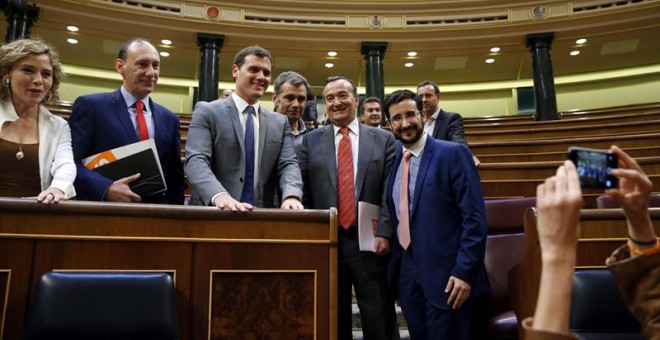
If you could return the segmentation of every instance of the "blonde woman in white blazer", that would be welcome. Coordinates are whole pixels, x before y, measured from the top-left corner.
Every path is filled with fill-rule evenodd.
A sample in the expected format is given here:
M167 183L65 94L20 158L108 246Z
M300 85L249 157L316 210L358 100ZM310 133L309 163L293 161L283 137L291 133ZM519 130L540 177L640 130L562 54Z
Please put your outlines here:
M0 47L0 74L2 81L0 88L0 161L4 170L0 171L0 196L27 197L35 197L40 203L55 203L75 196L73 182L76 176L76 167L73 160L70 129L68 123L63 119L50 113L42 104L49 100L56 100L60 80L63 75L58 56L54 49L42 41L26 39L20 39Z

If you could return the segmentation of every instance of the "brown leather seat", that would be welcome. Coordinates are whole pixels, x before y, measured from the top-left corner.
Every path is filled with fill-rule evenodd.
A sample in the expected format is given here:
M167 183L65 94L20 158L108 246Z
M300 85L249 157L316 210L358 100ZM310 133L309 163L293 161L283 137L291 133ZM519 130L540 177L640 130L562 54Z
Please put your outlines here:
M477 302L475 319L484 327L474 327L481 330L473 338L478 339L518 339L518 321L509 302L508 291L508 271L521 262L524 252L524 232L523 217L527 208L535 206L536 201L535 197L493 200L486 200L486 208L488 228L488 235L486 247L485 265L491 289L490 293Z

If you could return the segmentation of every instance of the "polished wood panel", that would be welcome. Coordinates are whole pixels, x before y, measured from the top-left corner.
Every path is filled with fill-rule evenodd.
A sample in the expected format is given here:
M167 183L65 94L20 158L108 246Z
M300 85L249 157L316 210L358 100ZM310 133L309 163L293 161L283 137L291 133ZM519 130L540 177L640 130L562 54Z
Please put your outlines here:
M519 120L508 122L480 123L476 124L472 123L464 126L467 135L473 132L505 130L518 130L523 134L529 129L535 128L566 127L573 127L585 125L589 125L613 123L623 123L644 121L660 119L660 106L642 110L604 115L583 115L573 119L569 118L547 121Z
M645 121L595 123L584 121L580 124L569 126L562 124L558 124L550 126L531 126L524 129L509 129L505 127L492 129L485 131L475 131L465 130L466 141L470 144L477 142L502 141L531 140L554 139L558 139L574 137L599 137L621 134L625 134L656 133L660 132L660 119Z
M556 161L556 162L565 160L567 156L567 150L560 150L562 151L546 152L516 153L484 155L479 155L479 159L482 164L493 163L518 162L541 162ZM649 145L649 146L627 148L623 150L633 158L644 157L655 157L660 156L660 145Z
M336 339L336 314L337 226L335 210L284 211L269 209L260 209L242 214L223 211L210 207L199 207L66 201L56 205L42 205L30 200L0 198L0 269L12 270L12 276L4 334L6 339L19 339L28 298L42 273L52 270L161 271L175 274L177 294L177 303L182 339L207 339L210 335L209 310L223 307L210 305L213 301L208 294L213 271L231 271L241 279L260 271L276 273L310 273L314 279L313 325L304 329L305 335L311 328L315 339ZM292 288L300 280L299 276L281 274L280 278L286 287L290 283ZM235 316L249 319L258 310L250 309L245 314Z
M552 176L556 173L556 170L564 161L556 161L554 162L516 162L494 163L482 163L477 169L482 180L503 180L526 179L543 179ZM642 157L635 159L642 167L646 174L653 175L660 174L660 156L654 157Z
M565 138L542 140L508 141L481 142L469 144L471 150L478 158L481 155L504 154L538 153L543 152L565 152L571 146L579 146L600 149L608 149L612 144L617 145L623 149L630 148L655 146L660 145L660 133L645 133L641 134L614 134L609 136L593 137L583 137Z

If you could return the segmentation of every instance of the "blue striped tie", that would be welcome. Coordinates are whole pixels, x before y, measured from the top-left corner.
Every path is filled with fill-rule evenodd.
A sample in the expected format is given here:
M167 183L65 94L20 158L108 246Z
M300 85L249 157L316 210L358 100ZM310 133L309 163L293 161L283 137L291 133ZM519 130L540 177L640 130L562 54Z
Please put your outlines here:
M246 108L247 118L245 124L244 144L245 146L245 179L241 196L241 202L249 203L254 205L254 194L253 192L254 186L254 127L253 116L255 113L254 107L250 105Z

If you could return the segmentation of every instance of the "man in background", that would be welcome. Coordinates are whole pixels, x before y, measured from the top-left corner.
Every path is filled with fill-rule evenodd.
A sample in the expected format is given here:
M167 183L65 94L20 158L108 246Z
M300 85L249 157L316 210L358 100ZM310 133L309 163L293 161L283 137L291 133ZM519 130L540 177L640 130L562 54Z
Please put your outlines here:
M179 118L169 110L153 101L150 97L157 83L160 69L160 57L155 47L146 40L139 38L132 38L121 46L115 64L116 70L121 74L123 81L121 88L113 92L81 96L75 100L69 122L72 132L72 145L78 173L74 183L77 193L77 198L82 200L176 204L183 204L185 186L180 150ZM154 140L167 187L165 192L142 197L131 190L130 184L140 177L139 173L114 181L86 168L80 161L85 157L150 138Z
M369 97L364 100L362 107L361 118L362 123L373 127L380 128L381 126L382 113L381 110L381 102L379 98L375 97Z
M312 121L314 126L317 127L317 121L318 117L317 110L316 95L313 89L309 88L307 96L307 100L305 104L304 112L302 117L304 121Z
M275 111L280 113L286 116L290 125L296 147L299 147L302 142L303 135L309 131L306 126L302 118L307 96L309 89L309 85L306 79L301 75L292 71L288 71L280 74L276 79L274 83L274 91L272 97L275 107Z
M225 90L222 90L220 95L218 99L225 100L231 96L232 90L228 89L223 89Z
M423 106L423 112L424 132L436 139L455 142L467 145L464 134L463 119L461 115L457 113L445 111L439 107L439 103L440 91L438 85L432 81L423 81L417 85L417 95L422 98ZM477 157L473 156L474 165L479 165L480 163Z
M242 212L258 207L274 207L278 184L284 200L278 205L283 209L302 209L302 183L291 130L286 117L260 107L260 100L270 84L273 58L268 50L258 46L250 46L239 51L233 59L232 74L236 84L235 90L228 99L209 102L197 102L190 125L186 147L185 172L193 189L190 205L212 205L219 208Z

